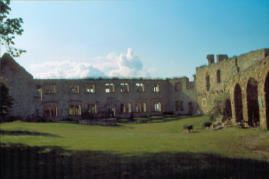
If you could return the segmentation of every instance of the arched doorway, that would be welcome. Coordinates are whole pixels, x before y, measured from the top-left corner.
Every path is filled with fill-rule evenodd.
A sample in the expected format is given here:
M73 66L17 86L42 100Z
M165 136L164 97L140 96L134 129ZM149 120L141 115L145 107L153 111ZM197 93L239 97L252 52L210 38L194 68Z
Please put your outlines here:
M236 84L234 91L234 100L235 110L236 122L240 122L243 121L243 111L242 98L242 94L241 89L239 84Z
M259 127L260 120L259 119L259 112L258 95L258 85L257 81L253 78L251 78L248 80L247 89L247 98L248 116L248 124L253 127Z
M265 84L264 88L265 94L265 98L266 102L265 100L266 112L266 126L268 130L269 128L269 73L268 71L267 76L265 80Z

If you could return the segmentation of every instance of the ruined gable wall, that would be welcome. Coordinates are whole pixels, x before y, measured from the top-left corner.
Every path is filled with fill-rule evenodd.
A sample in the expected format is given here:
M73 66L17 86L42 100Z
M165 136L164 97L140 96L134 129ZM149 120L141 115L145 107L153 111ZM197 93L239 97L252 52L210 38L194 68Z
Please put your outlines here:
M31 75L27 72L20 66L10 57L8 55L4 55L1 59L0 63L1 63L0 75L1 75L10 87L10 94L13 98L14 99L13 103L14 103L12 108L10 112L10 115L17 116L26 117L34 113L34 107L32 104L33 97L32 99L33 87L33 79Z

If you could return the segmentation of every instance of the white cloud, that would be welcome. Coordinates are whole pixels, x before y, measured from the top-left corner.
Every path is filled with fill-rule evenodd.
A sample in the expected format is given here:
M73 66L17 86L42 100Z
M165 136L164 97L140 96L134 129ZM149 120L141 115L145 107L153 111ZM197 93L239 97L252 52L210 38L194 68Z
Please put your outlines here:
M110 53L105 56L100 56L93 59L94 63L80 62L75 61L71 60L57 61L49 61L45 63L41 64L35 64L31 65L29 69L35 78L76 78L99 77L105 77L103 76L112 77L150 77L150 70L143 67L143 64L139 57L135 55L132 49L128 47L127 53L123 53L119 55L114 53Z

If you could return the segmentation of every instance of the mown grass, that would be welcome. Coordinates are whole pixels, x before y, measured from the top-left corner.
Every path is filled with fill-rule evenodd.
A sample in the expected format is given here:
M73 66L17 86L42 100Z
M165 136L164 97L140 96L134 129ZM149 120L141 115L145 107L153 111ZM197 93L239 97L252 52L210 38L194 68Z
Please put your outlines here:
M235 127L219 130L203 129L203 123L209 119L205 117L193 117L174 121L153 123L137 124L132 123L122 124L116 127L102 126L94 126L63 123L31 123L18 121L14 122L1 124L0 129L4 131L28 131L46 133L55 136L37 135L1 135L1 143L24 144L30 146L55 146L62 147L69 150L85 150L109 152L128 155L139 155L144 153L177 152L204 153L215 154L227 157L238 158L249 158L269 161L269 156L266 154L269 153L269 132L266 130L250 128L251 129L242 129ZM193 133L187 133L182 127L187 124L195 125Z
M1 142L0 143L0 178L6 179L15 178L39 179L56 178L148 178L235 178L268 178L269 174L269 131L260 129L242 129L234 127L216 131L202 128L203 123L209 119L206 117L195 117L176 120L173 118L168 122L162 122L166 120L154 118L153 122L147 123L125 123L118 126L110 127L82 125L66 123L34 123L20 122L2 123L0 127ZM187 133L182 126L191 124L195 126L193 133Z

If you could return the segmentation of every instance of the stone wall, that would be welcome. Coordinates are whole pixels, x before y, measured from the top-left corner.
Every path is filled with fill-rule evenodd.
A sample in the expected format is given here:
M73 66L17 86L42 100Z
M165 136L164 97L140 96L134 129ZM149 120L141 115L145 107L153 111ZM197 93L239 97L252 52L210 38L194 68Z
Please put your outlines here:
M257 99L256 99L258 103L259 122L261 127L269 129L269 118L268 120L269 115L268 110L269 104L268 97L266 100L266 90L269 91L269 56L267 56L267 57L257 62L239 74L235 76L229 87L229 91L231 98L232 106L233 122L236 123L241 121L242 120L247 122L248 124L252 117L253 116L249 116L249 110L251 110L251 106L248 106L249 101L248 100L248 96L255 96L251 91L248 92L248 86L251 78L258 82L257 83ZM242 107L243 119L237 119L236 115L235 100L235 88L237 84L241 88L242 96ZM251 93L249 95L246 93Z
M196 68L196 78L195 82L197 97L197 101L203 113L208 113L212 108L216 97L228 91L227 87L232 83L234 77L242 72L247 70L250 67L254 65L259 61L263 59L269 53L269 49L263 49L251 52L238 56L222 60L218 63L212 62L212 55L208 56L210 60L209 61L209 65ZM218 81L217 77L218 69L220 74L220 81ZM209 80L209 89L207 89L207 75Z
M217 97L226 93L230 98L232 104L232 108L233 122L235 123L241 121L241 119L236 120L235 109L235 102L234 93L236 84L239 84L242 94L242 112L243 118L246 122L251 123L251 117L249 117L251 110L248 109L248 106L252 106L251 101L247 102L247 87L250 77L257 81L258 87L258 97L257 101L259 108L255 118L259 118L259 123L254 125L259 125L264 128L269 128L266 121L266 103L268 103L265 98L265 79L267 74L269 70L268 61L269 49L263 49L254 51L238 56L222 60L217 63L213 62L211 54L207 56L210 65L196 68L196 78L195 82L197 97L197 102L203 113L207 114L211 110L214 105L214 102ZM218 72L220 75L218 78ZM249 94L250 96L254 94Z

